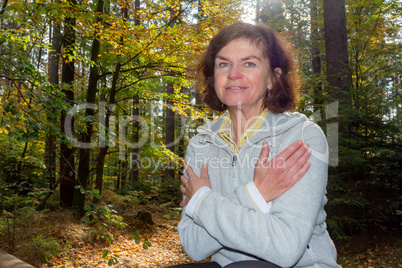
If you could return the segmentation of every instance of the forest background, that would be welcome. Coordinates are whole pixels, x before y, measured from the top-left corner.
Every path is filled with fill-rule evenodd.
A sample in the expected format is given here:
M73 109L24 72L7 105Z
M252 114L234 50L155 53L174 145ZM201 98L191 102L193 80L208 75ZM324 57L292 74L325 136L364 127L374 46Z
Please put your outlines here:
M301 100L298 110L317 122L328 136L331 157L327 194L329 201L326 207L328 230L335 241L345 241L359 234L397 234L401 227L401 170L402 158L401 141L402 117L401 113L402 45L401 25L402 3L396 0L283 0L279 1L197 0L47 0L0 0L0 239L0 246L11 253L17 250L18 235L36 215L58 210L69 211L92 227L92 235L113 244L112 229L125 228L124 218L111 206L128 202L166 207L176 212L181 198L179 189L183 158L188 140L195 135L197 126L220 115L202 104L194 68L198 57L214 34L223 27L239 20L266 23L278 31L293 47L300 80ZM51 236L31 234L30 239L43 244L53 241ZM113 196L112 200L105 200L105 195ZM139 239L139 233L133 233L134 238ZM150 242L143 240L145 248Z

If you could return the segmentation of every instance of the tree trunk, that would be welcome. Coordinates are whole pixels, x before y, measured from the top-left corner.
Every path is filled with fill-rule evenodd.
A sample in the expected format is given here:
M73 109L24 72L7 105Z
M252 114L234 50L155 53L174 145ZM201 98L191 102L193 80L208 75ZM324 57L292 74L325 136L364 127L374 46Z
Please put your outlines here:
M2 6L0 10L0 15L2 15L4 13L8 3L8 0L4 0L2 4Z
M256 3L256 13L255 22L257 23L259 22L260 12L260 0L257 0Z
M165 140L165 144L167 149L174 153L174 148L175 120L175 113L171 108L174 104L174 102L169 98L166 102L166 107L165 111L166 117ZM168 165L165 169L164 178L166 179L173 178L174 176L174 171L171 166L172 166L170 161ZM168 82L167 89L167 94L170 95L174 93L174 89L173 84L169 83Z
M133 126L132 140L134 144L138 144L139 138L140 128L139 119L140 115L139 102L139 93L137 92L133 97L133 110L132 114L134 119ZM139 146L134 146L136 147L132 148L131 154L130 177L130 183L133 184L137 181L139 177L138 162L140 152L139 150ZM138 27L141 23L139 19L138 13L140 10L140 0L135 0L135 11L134 22Z
M51 29L51 33L52 47L49 53L49 62L48 69L49 83L53 85L57 89L59 82L59 62L60 50L61 38L60 25L56 23ZM49 186L50 190L55 190L56 170L56 146L55 137L52 133L48 133L46 137L45 146L45 162L47 169L47 173L45 173L45 177L49 180ZM52 121L52 118L48 117L48 122ZM53 108L52 113L57 112Z
M139 97L140 96L137 95L133 96L133 112L132 112L134 120L133 124L133 128L132 139L133 143L138 144L139 138L140 125L138 120L139 120L140 113L139 104ZM136 147L132 148L131 155L130 176L130 183L133 184L137 181L138 181L139 175L139 170L138 161L140 156L139 146L134 146Z
M90 172L90 161L91 149L89 145L92 141L93 123L91 120L86 122L86 132L81 133L81 142L83 142L88 146L82 146L79 150L78 184L86 191ZM88 86L86 100L86 104L95 104L96 98L98 79L99 81L99 72L97 63L99 56L100 46L100 42L97 36L97 31L95 31L94 36L91 52L91 61L95 63L90 67ZM76 195L74 205L76 212L80 215L84 215L85 199L85 194L82 194L81 191L76 191ZM103 14L104 8L104 0L98 0L97 10L97 14ZM93 118L95 113L94 109L87 107L85 111L85 118ZM96 22L101 24L102 18L98 16Z
M102 192L103 178L103 174L105 158L106 157L109 146L106 140L105 142L101 144L99 153L97 158L96 175L95 188L99 190L100 194ZM113 106L115 103L115 98L117 91L117 85L118 79L120 75L121 64L117 62L116 68L113 74L112 84L109 99L109 107ZM104 109L106 113L104 121L104 125L105 133L108 133L108 135L105 135L105 139L106 139L106 136L110 135L109 129L111 112L109 108Z
M170 108L174 106L174 103L170 96L174 94L174 85L171 83L167 83L167 93L169 96L166 102L165 116L166 116L165 139L165 145L167 149L168 149L174 154L175 127L175 113L173 109ZM174 163L170 161L164 171L164 178L169 179L174 177L175 170L173 168ZM171 20L171 27L175 27L175 23L181 23L178 17L178 13L174 8L169 8Z
M68 55L74 56L73 52L75 41L75 26L76 22L75 18L67 16L64 21L64 32L63 45L65 53L62 66L62 82L70 87L65 86L62 91L65 95L66 102L72 107L74 103L74 89L71 87L74 80L74 73L75 69L74 60L68 60ZM67 140L60 144L60 174L61 178L60 185L60 204L67 207L72 207L73 201L75 182L75 174L74 149L69 145ZM61 132L65 134L66 133L64 124L66 117L66 113L61 110ZM71 7L71 12L74 12L74 8L76 4L76 0L70 0L69 3ZM73 129L74 122L72 122L70 127Z
M314 112L319 112L323 106L322 89L322 83L318 79L320 78L321 70L321 60L319 44L320 43L319 30L319 17L318 0L311 0L310 3L311 28L311 41L312 67L313 75L317 80L317 81L313 88L314 92L313 107Z
M99 130L102 131L99 135L99 145L100 149L96 161L96 172L95 185L95 189L99 190L99 194L101 195L103 186L103 181L104 167L105 159L109 147L108 143L107 138L110 134L109 130L110 112L108 108L104 106L105 100L105 95L107 94L102 94L100 99L99 116ZM98 199L94 198L93 202L98 203L99 201ZM105 86L107 84L102 82Z
M348 59L348 50L345 8L345 0L324 0L324 24L326 55L328 93L331 98L330 102L326 107L326 119L336 117L337 123L327 124L327 137L329 149L329 164L334 167L338 166L339 161L339 157L343 158L343 155L338 155L338 149L340 144L343 148L351 146L346 138L350 138L351 133L351 125L348 110L352 108L352 103L350 94L351 86L351 72Z
M340 113L343 114L344 107L351 107L350 89L351 81L351 73L348 61L348 53L347 36L345 10L345 0L324 0L324 21L325 41L326 51L327 73L327 81L329 85L329 94L335 102L337 99L340 103Z
M108 142L106 141L106 137L110 135L110 131L109 131L111 111L108 107L107 109L103 109L106 114L101 116L105 116L104 121L104 125L105 133L109 133L106 135L104 135L105 140L100 146L100 151L97 158L96 174L95 187L99 191L100 195L102 192L103 182L104 164L106 155L109 148ZM115 70L113 74L112 82L108 105L109 107L113 107L115 103L115 99L117 92L117 85L118 79L120 75L121 65L119 61L116 65ZM122 9L123 16L126 21L128 18L128 7L124 6ZM120 41L122 45L124 40L124 39L121 36ZM94 200L95 202L98 200Z

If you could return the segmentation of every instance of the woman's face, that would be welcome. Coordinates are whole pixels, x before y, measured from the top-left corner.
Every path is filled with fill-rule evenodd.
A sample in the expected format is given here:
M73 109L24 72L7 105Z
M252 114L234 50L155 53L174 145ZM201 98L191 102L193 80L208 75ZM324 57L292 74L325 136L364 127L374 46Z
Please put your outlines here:
M219 51L215 59L215 68L214 72L215 86L215 90L220 101L230 108L238 108L245 111L252 111L261 112L263 100L268 88L272 88L272 84L268 60L263 55L262 51L253 43L245 39L236 39L229 43Z

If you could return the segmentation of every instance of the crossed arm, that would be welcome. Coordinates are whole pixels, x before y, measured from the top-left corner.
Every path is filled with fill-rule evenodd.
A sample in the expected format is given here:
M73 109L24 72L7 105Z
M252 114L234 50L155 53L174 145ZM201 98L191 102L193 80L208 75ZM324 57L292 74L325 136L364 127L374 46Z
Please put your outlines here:
M298 141L286 148L277 156L268 162L269 148L266 144L260 152L258 161L255 166L253 181L263 200L267 202L275 199L268 213L260 212L250 200L250 193L247 189L247 184L241 185L234 190L233 194L225 197L220 193L213 190L201 195L200 199L192 195L203 186L209 186L208 167L204 166L200 167L196 175L188 166L186 172L189 179L183 176L181 180L185 182L181 187L182 193L188 195L182 205L184 205L182 219L178 227L180 239L187 254L194 260L202 260L222 249L231 249L276 263L282 266L293 266L304 253L311 238L313 229L323 204L327 177L327 162L318 153L327 146L325 137L321 131L315 131L306 140L314 150L312 154L309 146ZM192 158L196 152L190 147L188 151L189 166L197 168ZM193 215L189 216L188 200L192 200L196 208ZM302 177L303 182L296 184Z
M253 180L258 190L266 202L271 201L280 196L295 184L299 180L300 180L310 167L311 164L308 160L311 155L311 151L308 144L304 144L300 139L288 147L277 156L267 163L267 161L269 154L269 147L265 142L264 144L255 167L254 178ZM188 176L188 180L184 175L180 177L182 184L179 189L186 197L180 204L183 208L187 205L193 195L203 186L211 187L208 172L208 165L204 164L201 168L200 178L196 175L191 167L185 164L185 169Z

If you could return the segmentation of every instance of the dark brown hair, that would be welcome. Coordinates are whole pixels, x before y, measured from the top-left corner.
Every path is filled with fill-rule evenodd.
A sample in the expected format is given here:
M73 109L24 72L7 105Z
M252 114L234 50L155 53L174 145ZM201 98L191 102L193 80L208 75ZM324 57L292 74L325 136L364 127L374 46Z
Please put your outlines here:
M202 97L204 102L212 109L218 111L223 111L227 109L226 105L220 101L215 91L214 84L214 77L215 59L220 50L230 42L239 39L246 39L253 43L262 50L263 55L269 62L270 69L269 72L272 76L273 82L273 87L269 94L264 95L263 108L267 108L274 113L279 113L294 110L299 96L296 86L297 79L293 65L293 59L290 48L278 37L276 32L268 26L263 24L254 25L240 22L228 26L222 29L219 33L214 36L202 57L198 65L198 71L201 75L202 85ZM275 74L276 67L281 70L280 74Z

